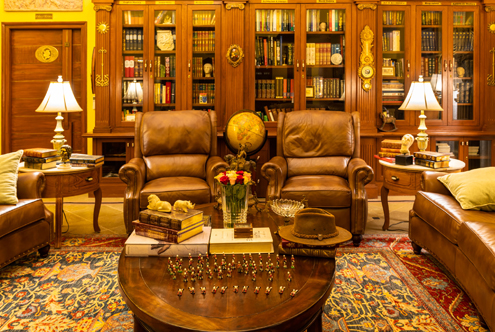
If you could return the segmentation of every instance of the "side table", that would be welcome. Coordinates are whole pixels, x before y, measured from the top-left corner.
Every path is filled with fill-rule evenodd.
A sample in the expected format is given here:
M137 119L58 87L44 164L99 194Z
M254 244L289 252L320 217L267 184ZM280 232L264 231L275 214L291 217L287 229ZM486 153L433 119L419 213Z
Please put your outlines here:
M69 169L62 169L54 168L42 170L28 168L24 168L24 163L20 164L19 172L23 173L30 172L44 172L46 181L42 194L42 198L56 198L55 225L55 248L60 248L61 244L61 233L63 217L63 197L79 195L93 192L95 197L95 205L93 219L93 225L95 232L100 232L98 221L98 217L102 200L102 193L100 188L101 172L101 165L93 168L79 167L73 167Z
M461 171L465 166L465 162L455 159L451 159L449 168L444 168L434 169L426 167L414 165L404 166L391 163L381 160L378 161L384 167L384 180L381 192L381 200L384 213L385 222L382 228L384 231L388 229L390 225L390 219L388 203L388 198L389 190L393 190L408 195L414 195L417 191L421 190L421 175L423 171L435 171L449 173L456 173Z

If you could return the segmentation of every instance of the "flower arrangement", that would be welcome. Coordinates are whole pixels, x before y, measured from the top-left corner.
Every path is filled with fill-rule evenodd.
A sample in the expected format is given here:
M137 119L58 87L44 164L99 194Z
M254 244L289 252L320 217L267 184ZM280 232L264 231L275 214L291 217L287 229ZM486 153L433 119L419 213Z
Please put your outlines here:
M247 218L248 201L249 187L252 183L251 178L251 173L243 171L226 171L219 174L214 178L221 184L222 201L222 205L224 220L224 227L231 228L233 227L234 223L239 223L246 222Z

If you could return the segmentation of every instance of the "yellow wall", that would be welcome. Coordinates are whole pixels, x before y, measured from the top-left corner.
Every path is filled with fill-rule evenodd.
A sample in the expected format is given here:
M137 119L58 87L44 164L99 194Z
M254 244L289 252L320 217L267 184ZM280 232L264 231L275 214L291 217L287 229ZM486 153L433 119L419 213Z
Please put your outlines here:
M45 12L53 14L53 19L49 20L35 20L35 14L40 12L4 12L3 0L0 4L0 22L65 22L70 21L87 22L87 90L87 130L93 131L95 120L95 113L93 107L93 96L91 92L91 83L90 79L91 75L91 69L92 51L95 45L95 17L96 15L91 0L83 0L83 12ZM91 153L92 147L90 140L88 140L88 152ZM0 76L1 74L1 62L2 60L0 56ZM0 124L0 143L1 141L1 122ZM1 42L0 44L0 55L1 53ZM54 129L56 123L54 119ZM3 113L1 109L1 102L0 105L0 109Z

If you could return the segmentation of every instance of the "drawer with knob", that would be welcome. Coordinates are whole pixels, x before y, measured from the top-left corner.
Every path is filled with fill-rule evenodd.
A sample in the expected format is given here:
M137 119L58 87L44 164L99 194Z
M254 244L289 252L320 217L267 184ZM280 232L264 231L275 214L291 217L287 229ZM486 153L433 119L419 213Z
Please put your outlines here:
M392 186L396 186L401 187L405 189L415 189L416 185L416 172L402 171L398 169L384 168L384 178L385 182L391 184Z

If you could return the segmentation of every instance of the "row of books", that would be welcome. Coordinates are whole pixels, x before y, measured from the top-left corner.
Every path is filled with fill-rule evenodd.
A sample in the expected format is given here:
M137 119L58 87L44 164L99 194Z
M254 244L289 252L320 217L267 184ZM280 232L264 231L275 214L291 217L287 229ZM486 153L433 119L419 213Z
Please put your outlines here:
M286 43L284 47L282 36L280 36L277 38L272 36L268 37L258 37L257 35L255 42L255 50L256 66L266 65L264 66L271 65L279 66L284 65L293 65L294 47L293 43Z
M143 30L141 29L128 29L126 28L122 30L124 35L123 38L123 48L125 51L142 50L143 50L143 43L144 39L143 34Z
M404 25L404 12L402 11L383 11L383 25Z
M306 31L310 32L323 31L329 31L333 32L338 31L345 31L345 10L334 10L336 9L329 10L311 9L306 11ZM325 23L326 27L323 25L320 23Z
M209 51L214 52L215 50L215 31L195 31L197 30L193 31L193 51Z
M175 104L176 100L176 86L175 82L174 82L166 81L168 82L160 83L154 83L154 103L157 104Z
M456 29L453 33L453 50L454 52L459 51L473 51L474 45L474 31L471 29Z
M342 98L344 94L345 90L345 80L338 78L325 78L321 76L307 78L307 87L313 87L314 91L314 99L329 98Z
M386 67L394 67L394 76L397 77L404 77L404 58L393 59L391 58L383 58L383 66Z
M135 121L135 116L138 111L135 109L124 108L122 111L121 116L122 114L121 121Z
M269 10L261 9L256 11L255 26L257 32L270 31L295 31L295 10Z
M306 43L306 65L330 65L332 64L331 60L331 56L337 53L342 55L342 42L343 36L341 36L341 43Z
M442 66L441 55L440 56L422 57L421 58L421 74L425 77L432 77L433 74L441 74L442 70Z
M206 25L215 25L216 21L216 16L215 11L199 11L195 10L193 16L193 25L197 26Z
M128 78L137 77L143 77L143 57L139 56L124 56L124 77Z
M168 56L155 56L154 61L155 61L154 65L155 70L157 70L156 75L156 77L160 78L161 77L176 77L176 57L175 55L172 55Z
M454 100L458 103L472 103L473 101L473 95L472 91L473 87L473 83L470 81L463 81L461 82L457 82L455 87L457 92L458 92L457 97L456 99L454 96Z
M206 63L210 63L210 61L205 59L202 57L193 57L192 66L192 76L196 78L198 78L205 77L204 68L204 64ZM206 59L211 59L212 71L210 74L213 79L215 72L215 59L214 57L210 57Z
M442 13L439 11L422 11L421 20L421 24L424 25L441 25L442 23Z
M421 50L426 52L431 51L440 51L441 46L442 42L441 40L442 36L441 33L442 32L437 29L422 29L422 41Z
M292 112L294 108L280 108L272 106L268 107L269 106L264 106L264 110L262 111L258 111L257 113L265 122L272 121L278 121L278 115L281 113L285 113Z
M421 152L414 152L414 161L416 166L417 165L436 169L439 168L448 168L450 159L450 153L445 153L426 151Z
M401 31L399 30L393 30L391 31L383 32L382 47L383 51L400 51L401 49Z
M383 81L382 84L382 100L385 101L402 101L404 98L405 93L404 90L404 84L396 80L392 80L390 81Z
M86 167L90 168L102 165L104 162L104 156L102 155L95 155L81 154L73 153L70 157L70 162L72 166L81 167Z
M143 24L144 22L144 12L142 11L133 11L129 10L123 12L123 18L124 24Z
M294 79L290 79L277 76L275 80L255 80L256 98L260 99L277 98L292 98L294 95Z
M459 76L457 72L457 67L461 67L465 70L463 78L464 77L473 77L473 59L459 59L459 62L458 60L454 58L454 77L458 79Z
M453 19L453 25L472 25L473 23L473 17L474 13L472 12L454 12Z
M156 16L155 19L155 24L176 24L176 12L174 11L161 11L159 12L155 11Z
M215 103L215 83L193 83L193 104L211 104Z

